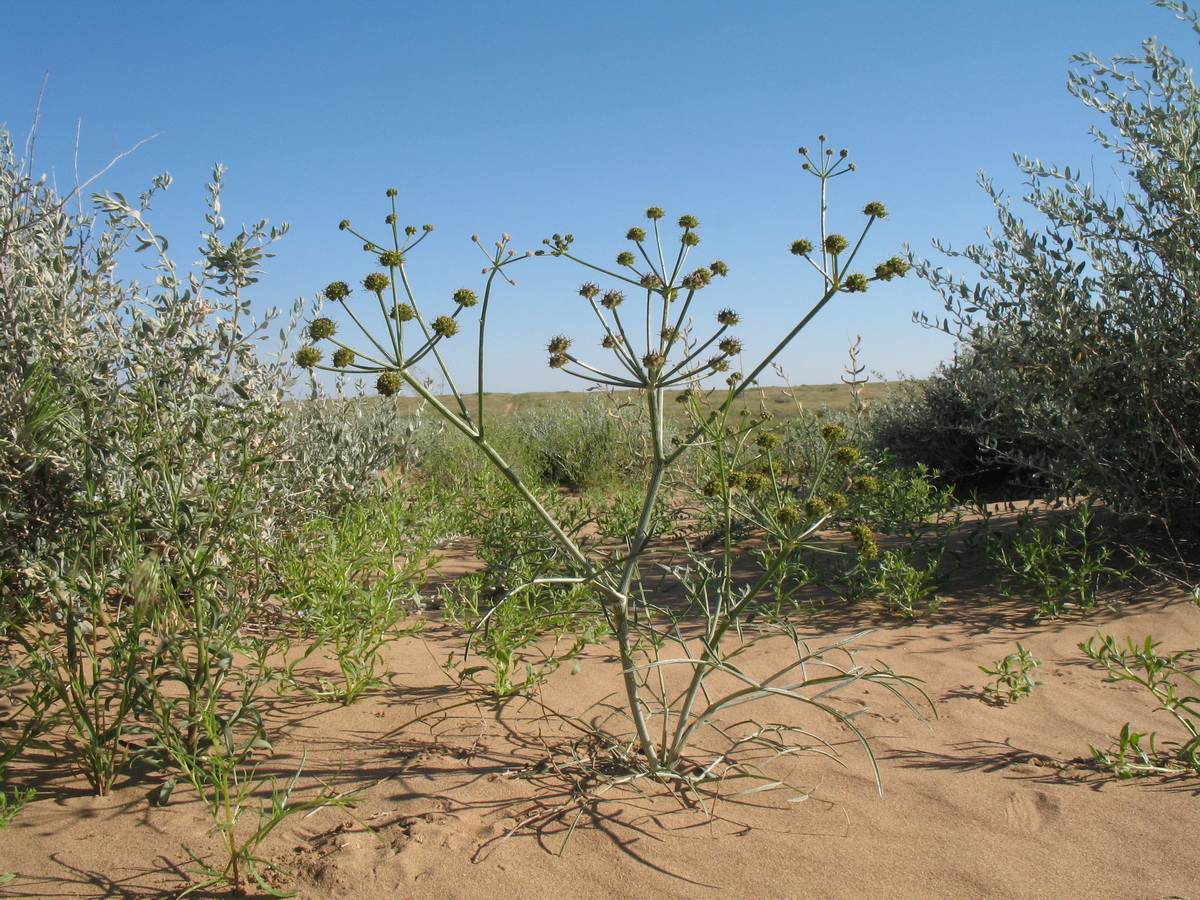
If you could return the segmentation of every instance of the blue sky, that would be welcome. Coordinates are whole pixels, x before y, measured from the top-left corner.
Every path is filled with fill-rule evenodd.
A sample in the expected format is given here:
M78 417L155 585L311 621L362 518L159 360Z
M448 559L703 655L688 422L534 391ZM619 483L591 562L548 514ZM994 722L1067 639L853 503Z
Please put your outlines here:
M34 167L71 186L77 130L80 173L86 177L144 138L156 137L114 165L94 186L136 195L161 171L176 179L151 217L183 263L193 260L204 217L204 186L214 161L228 167L222 210L231 227L263 218L292 224L254 295L256 308L285 307L336 279L356 283L372 268L359 243L336 228L344 218L383 235L387 187L399 188L400 222L437 227L408 264L426 311L449 310L456 287L479 287L482 258L469 235L491 240L508 231L517 250L536 249L551 232L573 232L579 254L608 264L650 204L701 219L697 263L720 257L731 274L701 294L701 316L731 306L744 317L739 332L749 354L764 350L811 302L820 284L787 246L817 232L816 180L803 174L795 148L827 133L834 148L848 147L859 171L832 183L829 220L834 230L855 231L864 201L880 199L892 213L874 228L866 250L871 264L910 246L924 254L934 237L957 247L979 239L994 216L975 179L981 169L1012 194L1023 191L1014 151L1087 171L1110 188L1124 177L1086 132L1098 119L1064 88L1071 53L1134 54L1151 34L1191 59L1195 35L1169 12L1138 0L905 0L686 2L371 2L90 2L9 3L0 62L0 121L23 142L47 71ZM862 334L862 362L889 377L926 375L954 349L949 338L911 324L912 311L941 308L922 283L907 278L838 299L782 358L792 383L828 383L840 377L849 341ZM545 365L544 342L563 332L585 347L601 337L577 289L588 273L563 259L521 262L493 313L489 389L499 391L579 389L583 384ZM468 342L459 337L453 365L469 365Z

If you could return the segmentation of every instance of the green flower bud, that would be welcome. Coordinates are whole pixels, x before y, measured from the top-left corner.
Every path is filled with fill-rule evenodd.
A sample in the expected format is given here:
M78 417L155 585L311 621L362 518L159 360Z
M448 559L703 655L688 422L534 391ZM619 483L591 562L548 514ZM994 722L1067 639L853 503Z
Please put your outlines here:
M404 232L408 237L414 236L417 232L416 226L405 226Z
M449 338L455 335L459 329L459 325L456 319L450 316L442 315L434 319L430 325L433 332L438 336L444 338Z
M309 346L300 348L295 354L294 359L297 365L305 369L310 369L320 363L323 355L321 351L317 348Z
M901 257L895 256L877 266L875 270L875 275L877 279L888 281L897 276L903 277L910 268L909 263Z
M623 251L617 254L616 261L618 265L629 267L633 265L635 261L635 257L633 253L629 251Z
M646 232L643 229L636 227L629 229L625 238L635 242L640 242L644 240L646 236Z
M339 230L346 230L350 227L351 223L350 219L345 219L340 221L338 226Z
M678 221L678 226L687 229L694 229L699 226L699 222L696 216L690 215L682 215Z
M333 355L333 365L338 368L345 368L353 365L356 356L354 352L346 348L338 348Z
M559 335L554 337L548 342L547 351L552 354L561 354L566 352L572 343L570 339L564 335Z
M453 297L454 302L463 307L473 307L478 301L477 295L473 290L466 288L460 288L454 292Z
M393 250L384 250L379 255L379 259L380 265L390 268L400 267L404 261L403 255L399 251Z
M813 246L811 242L807 240L802 239L793 242L790 249L792 254L802 256L806 256L813 250Z
M589 282L583 284L580 288L578 292L580 295L590 300L600 294L600 288L594 283Z
M325 297L330 300L337 301L345 299L351 292L349 286L343 281L329 283L324 290Z
M685 231L681 237L681 243L689 247L697 246L700 242L700 238L696 233L689 231Z
M362 285L368 290L376 293L380 293L386 289L390 283L388 276L382 273L369 273L363 280Z
M737 313L730 309L723 309L717 315L717 321L722 325L730 327L735 326L740 322L740 317Z
M663 218L665 214L661 208L652 206L647 209L645 214L648 219L655 220Z
M431 224L425 224L421 227L423 232L427 233L431 232L435 230L435 226Z
M866 276L861 273L849 273L843 281L843 287L846 292L865 292L868 288L868 280Z
M398 190L395 188L388 188L385 195L389 198L393 198L398 196Z
M385 217L385 224L390 225L395 225L397 221L397 215L393 213L389 214Z
M393 396L401 390L402 386L402 380L397 372L390 370L382 373L378 376L376 383L376 388L378 393L383 396Z
M848 246L848 241L842 236L838 234L832 234L827 236L824 242L824 247L827 252L835 256L845 251Z
M330 318L322 317L314 320L308 328L310 337L313 341L319 341L333 336L336 331L336 325Z
M885 218L887 215L886 207L880 202L874 201L866 204L863 210L863 214L869 216L876 218Z
M612 290L605 293L602 297L600 302L603 307L607 309L614 309L622 303L625 298L622 292L616 290Z

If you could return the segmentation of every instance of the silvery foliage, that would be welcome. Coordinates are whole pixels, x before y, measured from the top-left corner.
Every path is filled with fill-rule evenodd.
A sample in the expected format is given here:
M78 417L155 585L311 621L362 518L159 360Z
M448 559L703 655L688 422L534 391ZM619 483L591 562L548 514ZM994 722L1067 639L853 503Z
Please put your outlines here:
M214 168L201 261L194 271L180 272L169 256L167 242L146 224L153 196L171 183L165 174L133 203L118 193L94 195L95 214L87 213L74 193L64 196L31 175L28 161L16 158L10 136L0 131L0 476L0 583L16 593L37 591L55 565L67 566L67 549L87 528L93 563L106 564L96 545L111 543L113 559L126 549L151 548L165 558L187 554L200 540L229 545L250 538L249 522L234 521L285 476L279 427L291 374L290 367L258 353L273 313L255 322L245 290L257 281L266 247L287 230L260 222L226 241L220 203L222 168ZM118 276L142 262L149 284ZM214 547L214 561L234 547ZM293 327L302 311L293 309Z
M923 416L906 435L911 439L928 425L942 443L976 444L986 462L1017 465L1047 478L1055 489L1089 491L1129 512L1153 516L1175 529L1200 526L1200 393L1200 314L1200 91L1183 59L1150 38L1139 55L1103 62L1089 54L1073 57L1082 68L1069 76L1069 91L1108 120L1108 126L1091 130L1097 142L1113 154L1126 183L1119 195L1105 196L1076 169L1058 167L1021 156L1016 161L1031 187L1024 199L1046 224L1029 226L1013 210L1012 202L985 180L981 182L996 206L999 227L984 242L956 252L934 245L947 256L967 261L980 273L974 286L923 260L913 260L919 274L941 293L948 316L932 322L961 341L955 361L934 375ZM1200 33L1196 16L1184 3L1158 2ZM942 467L945 459L931 458L927 463Z

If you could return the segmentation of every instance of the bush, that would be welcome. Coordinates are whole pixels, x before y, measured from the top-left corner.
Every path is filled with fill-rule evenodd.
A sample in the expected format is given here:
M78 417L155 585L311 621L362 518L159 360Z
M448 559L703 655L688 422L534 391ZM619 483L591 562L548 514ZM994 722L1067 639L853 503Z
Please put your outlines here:
M985 243L944 253L977 266L980 281L973 286L924 260L914 260L917 272L942 295L948 315L937 324L961 340L958 357L934 378L922 405L911 406L911 421L929 425L930 439L924 447L894 447L942 469L995 469L1007 465L1037 473L1056 491L1089 491L1127 512L1151 516L1178 530L1200 527L1200 397L1194 389L1200 377L1200 321L1194 304L1200 284L1200 93L1184 61L1152 39L1144 42L1142 55L1103 63L1091 55L1074 57L1085 69L1070 76L1069 91L1107 118L1113 130L1092 132L1129 176L1126 194L1106 198L1076 170L1052 167L1024 157L1016 161L1032 188L1024 199L1047 223L1040 229L1025 223L989 181L982 183L997 208L999 228ZM915 437L904 416L893 416L890 440L900 444ZM1196 16L1180 3L1162 2L1198 31Z

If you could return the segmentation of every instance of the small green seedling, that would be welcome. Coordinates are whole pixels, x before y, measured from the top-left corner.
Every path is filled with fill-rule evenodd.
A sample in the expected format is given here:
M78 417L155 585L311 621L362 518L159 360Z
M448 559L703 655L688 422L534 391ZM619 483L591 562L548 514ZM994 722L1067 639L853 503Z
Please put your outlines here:
M995 681L983 687L984 697L997 704L1015 702L1031 693L1035 687L1045 683L1034 680L1037 669L1043 662L1033 656L1028 649L1018 642L1017 651L995 662L993 668L979 666L980 670L988 675L995 676Z

